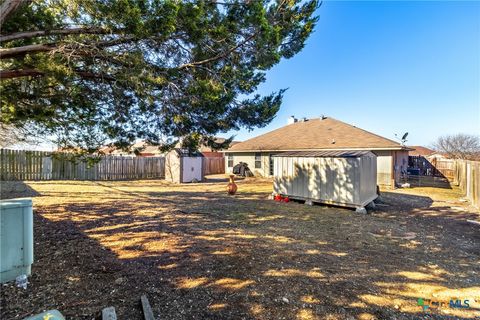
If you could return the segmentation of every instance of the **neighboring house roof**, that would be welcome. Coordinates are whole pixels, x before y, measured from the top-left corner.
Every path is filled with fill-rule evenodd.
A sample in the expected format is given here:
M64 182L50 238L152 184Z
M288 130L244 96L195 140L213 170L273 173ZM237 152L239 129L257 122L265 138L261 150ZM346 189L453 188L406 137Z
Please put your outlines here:
M123 155L128 154L135 155L134 150L138 149L139 155L160 155L164 153L159 150L159 147L151 145L145 141L138 141L129 148L129 150L125 150L119 149L114 146L110 145L100 148L100 150L103 154L118 155Z
M218 152L222 150L212 150L212 148L208 146L202 145L204 146L200 146L199 151L202 152ZM216 143L223 143L227 139L218 137L214 139ZM241 143L238 141L233 141L230 143L230 147L231 147L236 144Z
M198 151L190 151L187 149L177 148L175 148L171 150L170 153L175 153L177 156L182 157L203 157L202 153Z
M437 152L433 150L426 147L420 146L410 146L408 147L415 150L410 151L409 154L411 156L429 156Z
M293 123L267 133L237 144L228 149L228 152L233 151L245 152L248 151L279 151L302 150L347 150L351 149L370 150L409 150L408 148L394 141L356 127L333 118L322 117Z
M56 152L71 153L80 153L85 151L87 150L77 147L61 147L57 149Z
M431 158L449 158L447 154L442 153L438 152L435 152L427 156L424 157Z
M105 154L130 154L135 155L134 150L138 150L138 155L143 156L158 155L162 155L165 153L160 150L159 146L152 145L143 140L138 141L131 146L129 150L122 150L110 145L100 148L100 151ZM210 149L212 148L206 146L199 147L199 152L216 152ZM225 138L216 138L215 142L221 143L225 141ZM240 142L236 141L232 141L231 146ZM180 143L175 147L180 148Z

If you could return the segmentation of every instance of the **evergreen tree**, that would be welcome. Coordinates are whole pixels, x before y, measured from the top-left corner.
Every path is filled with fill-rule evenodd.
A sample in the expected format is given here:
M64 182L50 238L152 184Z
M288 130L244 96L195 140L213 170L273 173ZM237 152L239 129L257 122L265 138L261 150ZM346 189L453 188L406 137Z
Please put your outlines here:
M36 128L38 133L55 136L61 145L95 150L106 141L114 141L117 146L126 147L140 138L167 148L175 144L180 138L184 146L194 148L200 143L212 144L215 134L233 129L263 127L273 119L281 104L283 89L263 97L255 93L257 88L265 79L265 72L284 58L290 58L302 49L317 20L313 14L318 6L318 1L272 0L177 1L171 0L4 0L1 5L0 26L0 58L1 122L8 126Z

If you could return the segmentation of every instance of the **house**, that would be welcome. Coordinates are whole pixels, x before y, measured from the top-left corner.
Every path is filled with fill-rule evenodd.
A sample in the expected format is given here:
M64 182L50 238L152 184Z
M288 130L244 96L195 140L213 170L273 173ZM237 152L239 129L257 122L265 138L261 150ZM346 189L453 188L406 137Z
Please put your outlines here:
M408 148L412 149L409 152L409 156L418 157L418 156L427 157L436 153L437 152L433 150L426 147L420 146L409 146Z
M107 155L122 156L127 156L134 157L136 156L141 157L162 156L165 154L156 146L152 145L145 141L141 140L132 145L128 150L123 150L112 145L108 145L101 148L98 150L103 154Z
M100 153L108 155L140 157L165 156L166 153L160 150L159 146L151 144L143 140L139 140L134 144L127 150L123 150L111 145L103 146L105 147L100 148ZM204 157L219 157L221 158L225 155L220 151L214 150L207 146L204 145L200 146L198 151L202 153ZM223 138L215 138L215 142L222 143L227 139ZM231 141L230 147L239 142L237 141ZM174 148L181 148L180 142Z
M422 146L408 146L412 149L409 151L409 155L408 170L409 174L416 175L432 175L436 172L435 168L432 164L427 158L437 153L436 151Z
M203 145L199 147L199 151L203 154L204 157L211 157L209 158L216 157L224 157L222 150L215 150L208 146L204 145ZM216 143L224 143L226 139L217 137L215 140ZM238 141L233 141L230 143L230 147L240 142Z
M241 162L247 163L250 169L255 175L268 177L273 176L273 156L282 152L295 151L355 150L365 150L374 152L377 156L377 184L388 187L394 187L400 182L401 174L406 172L408 164L408 154L409 148L391 140L335 119L322 116L321 118L296 120L294 117L290 117L286 126L234 145L225 152L226 172L232 172L233 166Z

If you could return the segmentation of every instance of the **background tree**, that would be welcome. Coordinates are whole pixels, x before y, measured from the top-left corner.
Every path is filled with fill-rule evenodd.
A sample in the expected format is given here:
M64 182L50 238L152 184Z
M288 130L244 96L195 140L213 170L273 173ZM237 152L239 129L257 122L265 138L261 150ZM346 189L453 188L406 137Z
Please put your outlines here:
M302 49L317 20L313 15L318 5L318 1L270 0L181 1L167 0L45 0L32 1L4 0L1 7L9 10L1 15L0 58L1 122L19 128L32 125L40 129L42 135L54 135L61 145L95 150L106 141L114 141L117 146L125 147L140 138L163 147L171 147L181 138L183 145L192 148L201 143L213 145L213 135L233 129L263 127L273 119L279 108L284 89L266 96L254 94L260 84L265 81L265 72L284 58L290 58Z
M436 151L440 152L445 153L448 157L458 159L480 159L480 136L476 135L460 134L455 135L449 135L443 136L438 138L433 147Z
M40 144L43 140L38 137L36 137L26 128L18 128L0 123L0 148L13 147L19 146L17 147L36 145Z

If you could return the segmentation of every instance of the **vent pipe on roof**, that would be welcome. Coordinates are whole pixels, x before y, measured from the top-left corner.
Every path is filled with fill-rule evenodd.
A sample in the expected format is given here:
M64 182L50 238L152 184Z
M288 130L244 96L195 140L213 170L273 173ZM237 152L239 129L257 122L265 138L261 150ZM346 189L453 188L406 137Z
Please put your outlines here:
M287 119L287 125L289 125L297 122L297 120L293 115L291 116Z

